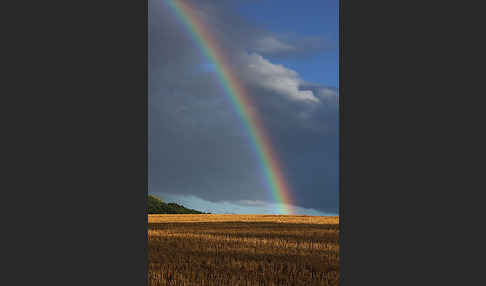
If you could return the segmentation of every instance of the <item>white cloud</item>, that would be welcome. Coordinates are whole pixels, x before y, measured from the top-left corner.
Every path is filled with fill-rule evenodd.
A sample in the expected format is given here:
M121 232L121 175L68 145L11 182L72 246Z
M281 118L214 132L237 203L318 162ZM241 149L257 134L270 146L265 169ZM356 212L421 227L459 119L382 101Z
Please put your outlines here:
M254 49L258 52L263 53L270 53L268 54L274 53L289 52L296 51L295 47L288 44L282 42L276 38L274 37L269 36L265 36L256 40Z
M287 68L282 65L274 64L269 61L258 54L252 53L244 57L245 65L245 70L244 72L246 77L249 82L265 89L284 95L293 100L312 102L319 102L319 99L315 96L311 90L300 90L299 87L304 82L295 71Z
M338 95L336 90L334 89L329 88L325 87L318 88L317 95L321 101L321 102L325 102L327 104L333 104L337 107L338 107L337 102L338 104Z
M329 97L336 96L336 91L332 89L323 87L319 89L319 96L323 97L326 98L324 97Z

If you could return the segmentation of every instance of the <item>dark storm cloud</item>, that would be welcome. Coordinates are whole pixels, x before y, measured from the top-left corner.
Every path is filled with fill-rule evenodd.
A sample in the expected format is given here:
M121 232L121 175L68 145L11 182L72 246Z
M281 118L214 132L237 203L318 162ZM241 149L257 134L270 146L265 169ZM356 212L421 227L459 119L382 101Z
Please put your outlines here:
M228 98L223 92L215 73L208 69L200 50L163 1L149 1L149 192L182 195L193 195L207 201L263 201L269 199L258 164L248 138ZM265 58L265 54L303 53L305 45L298 45L296 40L285 42L269 32L250 25L232 13L230 1L188 1L195 5L198 13L210 26L219 43L229 54L231 63L256 104L255 108L261 111L264 123L283 162L289 182L295 191L294 197L298 206L330 212L337 211L337 91L333 88L305 82L296 71L272 63ZM308 48L309 53L315 52L312 48Z
M259 101L264 121L272 136L272 141L284 163L284 173L289 174L288 178L293 190L298 192L295 196L299 205L309 208L313 208L329 212L338 212L338 167L339 161L338 154L339 148L337 90L326 86L310 85L301 87L312 91L320 100L318 104L308 104L304 102L298 103L286 101L272 101L270 97L262 96L263 100ZM265 94L260 91L260 95Z

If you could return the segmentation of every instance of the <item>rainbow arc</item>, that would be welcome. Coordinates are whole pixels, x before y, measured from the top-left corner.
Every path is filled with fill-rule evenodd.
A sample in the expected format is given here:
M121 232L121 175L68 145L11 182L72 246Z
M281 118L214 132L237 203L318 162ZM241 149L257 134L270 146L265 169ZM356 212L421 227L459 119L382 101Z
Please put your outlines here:
M206 23L199 17L194 9L185 0L164 0L174 12L177 17L200 48L202 52L210 62L214 63L216 73L226 94L230 99L235 110L247 132L254 150L264 173L265 181L267 187L279 207L277 211L282 214L292 214L292 198L290 188L285 178L275 150L272 145L259 115L252 106L251 98L229 63L228 59L223 50L210 32Z

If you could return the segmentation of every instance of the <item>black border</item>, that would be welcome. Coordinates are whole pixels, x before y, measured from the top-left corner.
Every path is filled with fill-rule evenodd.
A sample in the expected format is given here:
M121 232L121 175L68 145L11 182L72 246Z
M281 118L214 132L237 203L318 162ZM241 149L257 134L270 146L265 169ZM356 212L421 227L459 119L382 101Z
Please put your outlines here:
M9 127L2 129L2 141L7 144L2 161L7 167L2 180L2 216L9 224L2 232L3 258L8 268L3 271L2 279L10 280L2 285L25 284L72 285L147 285L147 218L146 214L147 182L147 1L85 1L73 2L59 1L6 2L2 8L5 31L2 35L3 56L2 66L6 72L2 86L2 97L9 101L2 104L4 121Z
M438 226L449 223L450 213L460 214L461 210L451 209L438 213L447 204L444 200L452 174L441 176L435 173L442 168L457 145L436 157L432 155L442 148L451 135L446 135L446 140L433 141L434 134L438 134L442 122L435 122L449 85L456 80L434 82L434 87L424 87L434 80L434 76L443 74L436 68L446 70L445 62L449 63L449 58L444 56L442 62L432 60L448 48L450 31L465 31L469 29L449 28L443 22L458 24L458 21L445 20L451 15L459 16L454 9L448 14L444 6L431 8L424 3L379 1L341 1L340 13L340 180L340 285L436 285L443 281L450 283L453 275L459 272L457 268L450 269L450 265L457 265L462 260L448 257L450 252L462 252L462 245L452 240L447 246L442 242L450 239L450 229L438 236L432 236ZM448 39L435 47L433 43L443 32ZM451 106L454 120L459 119L458 110ZM465 273L456 284L463 284L469 275ZM346 239L344 240L344 219L346 223ZM456 202L448 202L447 206L457 206ZM465 218L457 226L461 225L470 218ZM441 98L429 101L435 95ZM447 55L459 54L455 50ZM445 21L439 22L441 16Z

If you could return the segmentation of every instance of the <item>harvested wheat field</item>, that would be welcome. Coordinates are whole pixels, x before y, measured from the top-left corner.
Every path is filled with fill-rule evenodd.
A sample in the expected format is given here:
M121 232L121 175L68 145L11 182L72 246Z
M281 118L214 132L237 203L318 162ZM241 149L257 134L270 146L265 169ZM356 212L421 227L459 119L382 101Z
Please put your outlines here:
M148 284L152 286L159 285L306 285L338 285L339 271L339 217L331 217L264 215L222 215L191 214L187 215L148 215Z

